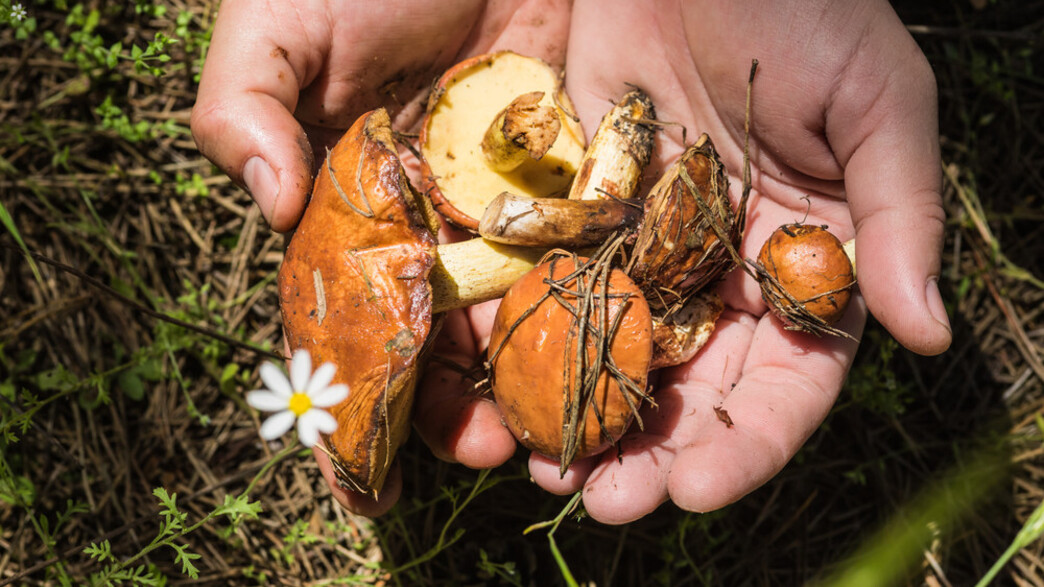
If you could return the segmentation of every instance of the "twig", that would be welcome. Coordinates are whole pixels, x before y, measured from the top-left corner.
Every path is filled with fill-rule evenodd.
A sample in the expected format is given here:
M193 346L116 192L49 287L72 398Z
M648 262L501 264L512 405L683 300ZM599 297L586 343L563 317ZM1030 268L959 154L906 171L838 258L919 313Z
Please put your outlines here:
M100 290L133 309L152 317L223 342L233 347L250 351L263 356L279 360L286 359L281 353L260 348L244 342L212 329L200 326L175 318L151 308L124 295L81 270L31 250L26 253L36 260L52 266L75 276L90 285ZM22 251L3 242L0 246L13 250Z

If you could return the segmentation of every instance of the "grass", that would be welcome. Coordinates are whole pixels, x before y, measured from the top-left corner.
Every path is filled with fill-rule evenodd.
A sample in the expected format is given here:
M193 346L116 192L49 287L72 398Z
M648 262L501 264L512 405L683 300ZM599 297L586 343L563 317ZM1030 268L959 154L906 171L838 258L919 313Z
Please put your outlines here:
M941 285L954 326L954 348L942 357L920 358L900 349L880 327L870 324L842 397L827 421L779 476L740 502L713 514L688 514L669 506L622 528L599 525L571 508L571 498L550 496L529 483L522 457L484 473L436 461L416 438L401 453L407 496L389 515L372 521L335 507L313 462L297 448L262 443L241 394L256 384L255 367L280 344L275 278L284 238L267 230L248 197L197 153L186 127L217 4L203 0L109 3L53 0L25 4L28 20L0 22L0 513L0 585L207 583L225 585L552 585L703 585L882 584L972 585L991 576L999 584L1041 585L1040 505L1044 496L1044 289L1043 77L1039 70L1044 3L988 2L980 9L956 0L896 5L935 67L939 82L948 230Z

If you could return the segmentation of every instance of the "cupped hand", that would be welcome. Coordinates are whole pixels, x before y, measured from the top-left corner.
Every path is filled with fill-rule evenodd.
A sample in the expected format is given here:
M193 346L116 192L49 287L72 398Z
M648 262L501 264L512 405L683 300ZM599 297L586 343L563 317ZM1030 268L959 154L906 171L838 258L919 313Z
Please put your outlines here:
M559 65L563 63L570 8L565 0L511 0L503 2L464 0L451 2L392 0L379 2L226 0L220 7L190 124L200 152L251 193L271 228L285 233L297 224L310 191L315 164L360 115L379 106L387 107L395 129L408 132L419 123L428 89L442 71L467 56L510 47Z
M385 0L381 2L224 0L218 15L190 123L199 151L250 193L272 229L286 233L297 225L309 195L316 164L360 115L381 105L389 110L395 130L415 131L423 113L423 103L432 82L448 67L469 56L507 48L538 57L562 68L569 22L568 0L444 1ZM434 448L437 454L479 468L503 463L514 452L514 445L491 402L473 397L454 403L453 419L472 435L447 449L444 441ZM316 459L336 498L353 512L374 516L393 506L401 490L401 474L393 468L379 500L339 489L326 454L316 449ZM468 339L466 316L461 311L450 317L443 338L446 349L463 349L473 357L477 351ZM417 165L405 153L404 164L415 170ZM428 396L437 396L438 386L432 384Z
M742 256L753 259L770 232L783 223L827 224L843 240L856 238L860 295L840 326L858 339L868 310L907 348L923 354L941 353L951 342L948 322L936 284L943 233L935 83L927 61L886 1L872 0L849 2L695 2L659 3L657 9L621 2L610 11L600 2L578 0L574 7L567 59L567 87L587 128L593 128L597 111L630 83L649 91L661 120L684 124L690 134L708 132L731 173L732 200L738 199L741 182L747 76L752 58L761 63L754 81L750 145L753 189ZM733 271L719 289L727 308L706 348L689 364L660 372L654 407L643 409L644 429L621 438L622 459L615 451L575 464L563 479L555 462L533 455L529 471L538 484L558 494L583 489L586 509L596 520L619 524L644 516L668 499L687 510L706 511L726 506L766 482L785 465L826 416L837 397L858 345L850 340L789 332L767 313L755 281L740 270ZM667 129L660 144L660 165L681 151L680 133Z

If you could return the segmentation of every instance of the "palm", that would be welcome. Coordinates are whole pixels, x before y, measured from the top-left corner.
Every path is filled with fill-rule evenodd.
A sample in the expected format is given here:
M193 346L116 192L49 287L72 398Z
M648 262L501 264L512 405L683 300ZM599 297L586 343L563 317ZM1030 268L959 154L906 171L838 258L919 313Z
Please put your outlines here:
M686 3L674 13L627 5L610 10L580 2L575 5L567 58L567 87L586 129L593 129L612 100L635 84L651 94L660 120L684 126L689 142L701 131L710 134L731 174L733 201L738 200L743 158L745 103L750 58L759 58L762 68L755 84L751 146L754 183L742 256L752 259L769 233L781 224L798 221L829 225L844 240L855 234L845 192L843 163L856 147L829 135L848 132L860 117L842 112L828 120L827 107L839 74L852 64L834 55L851 55L860 35L836 35L853 45L823 47L801 42L808 55L795 54L787 49L805 33L800 27L771 38L757 31L772 30L740 7L735 14L708 14L707 10L728 11L728 6ZM615 452L575 464L563 479L556 463L534 454L529 467L536 482L552 492L567 493L583 487L588 511L601 521L622 522L645 515L669 497L687 509L710 510L732 502L778 472L823 419L836 397L857 345L841 339L821 339L787 332L767 313L755 283L741 271L734 271L719 290L728 307L706 349L692 363L660 372L655 397L658 407L644 408L644 429L621 439L622 459ZM683 133L672 125L663 132L649 175L656 176L683 148ZM480 347L490 319L488 307L472 312L472 323ZM859 303L842 326L857 337L867 314Z
M702 510L716 509L754 488L778 471L820 422L835 399L843 374L854 355L855 344L786 333L766 312L755 283L741 271L734 271L720 289L727 309L706 349L692 363L661 372L655 397L658 406L643 409L644 429L621 440L622 460L614 452L578 466L566 479L559 478L556 464L539 457L531 458L531 470L538 483L561 493L584 484L587 511L602 521L621 522L646 514L669 496L686 508ZM737 201L741 187L746 89L751 57L761 60L761 73L755 83L752 144L754 185L742 255L752 259L769 232L784 223L800 221L829 224L844 239L854 234L846 204L839 198L841 170L822 135L799 127L802 120L824 118L816 79L806 80L802 103L781 94L793 88L778 81L782 53L777 46L758 47L700 52L686 43L684 34L716 43L695 27L683 30L683 25L709 21L735 39L745 35L717 19L687 19L641 10L583 15L584 6L577 5L568 58L568 88L581 110L589 113L632 83L651 93L660 119L685 126L689 142L700 132L708 132L730 171L732 201ZM655 165L663 165L683 150L681 131L667 126ZM845 327L856 332L865 314L856 311ZM630 30L633 39L603 33L607 30ZM788 145L789 153L777 152L776 145ZM753 37L769 45L776 40ZM779 112L781 103L793 111Z

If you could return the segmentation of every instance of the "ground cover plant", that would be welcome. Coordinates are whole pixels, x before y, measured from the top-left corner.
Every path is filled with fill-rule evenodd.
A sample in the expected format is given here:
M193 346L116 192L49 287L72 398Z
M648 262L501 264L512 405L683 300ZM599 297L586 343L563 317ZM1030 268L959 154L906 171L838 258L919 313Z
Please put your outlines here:
M669 505L630 525L610 528L586 519L571 497L551 497L529 482L522 455L496 470L479 472L436 461L414 434L400 450L407 496L387 515L374 521L351 515L334 504L308 450L259 439L257 414L246 405L243 392L259 387L257 368L282 348L276 282L285 241L267 228L247 195L199 155L188 131L189 115L217 4L208 0L0 2L0 585L160 584L275 585L525 585L580 584L613 585L976 584L1042 585L1041 503L1044 499L1044 136L1044 75L1041 71L1044 2L941 0L895 4L933 65L939 82L945 206L949 217L941 286L954 328L954 345L941 357L921 358L904 351L877 325L869 325L845 389L828 420L780 475L739 503L710 514L687 514Z

